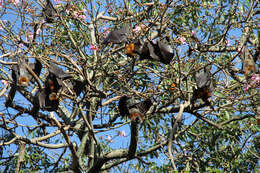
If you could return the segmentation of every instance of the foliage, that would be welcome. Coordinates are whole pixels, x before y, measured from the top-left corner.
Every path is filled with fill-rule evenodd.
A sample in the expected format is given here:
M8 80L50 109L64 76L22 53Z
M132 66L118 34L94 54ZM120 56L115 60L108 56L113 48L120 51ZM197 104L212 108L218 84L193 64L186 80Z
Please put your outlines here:
M160 1L85 1L81 0L52 2L57 13L53 23L46 23L41 12L46 3L45 1L18 0L0 1L0 68L1 89L0 94L0 125L1 133L0 164L3 172L60 172L64 171L85 172L109 171L115 172L259 172L259 125L260 119L259 70L260 47L259 18L260 12L258 0L232 1L226 0L174 1L170 0ZM167 36L174 51L174 57L170 64L164 64L158 61L141 60L139 55L132 57L125 55L125 44L102 44L108 29L111 31L124 27L127 23L131 23L133 35L128 41L140 39L156 41ZM75 79L85 83L83 92L77 97L62 97L57 111L49 112L42 109L37 113L33 112L37 91L44 87L50 63L56 64ZM12 104L4 106L13 83L11 70L17 63L17 59L24 59L34 63L37 58L44 66L39 77L40 84L32 81L28 87L18 87ZM121 117L119 113L118 102L123 94L140 101L149 98L153 101L153 105L145 116L144 121L136 126L139 132L137 142L131 144L133 123L128 117ZM208 66L212 66L211 72L214 85L214 90L208 102L194 98L193 92L197 88L194 76ZM254 59L255 70L246 70L244 61L250 57ZM133 155L129 154L134 146L138 146ZM245 54L247 47L250 54Z

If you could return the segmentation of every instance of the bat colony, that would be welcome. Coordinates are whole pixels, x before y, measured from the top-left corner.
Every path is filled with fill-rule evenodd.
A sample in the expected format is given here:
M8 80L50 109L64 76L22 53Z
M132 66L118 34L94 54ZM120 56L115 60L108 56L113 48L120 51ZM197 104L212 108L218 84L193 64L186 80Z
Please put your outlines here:
M73 79L73 76L65 72L60 68L54 64L49 64L49 72L44 83L44 87L35 94L33 113L37 113L40 109L48 111L56 111L63 95L79 96L84 90L86 82ZM145 60L157 61L166 64L170 64L174 56L173 50L168 43L167 38L159 39L155 42L148 40L136 39L133 41L129 38L132 30L130 25L126 25L120 29L111 31L104 40L102 44L106 45L110 43L115 44L125 44L125 54L133 58L139 55L140 60ZM17 65L12 66L12 77L13 81L5 105L7 107L11 106L17 89L19 87L25 87L29 86L29 82L34 83L35 79L28 70L28 66L36 76L40 76L42 65L40 61L36 59L35 63L28 63L22 58L17 59ZM151 99L145 99L144 101L138 102L125 95L120 98L118 107L120 115L129 117L132 121L139 122L144 120L145 115L152 105ZM208 98L210 98L214 89L214 85L211 73L210 72L211 66L207 66L200 72L196 72L195 76L195 80L197 88L193 91L192 101L194 102L196 99L200 99L209 104ZM50 0L47 0L46 6L42 9L42 14L45 19L46 23L55 23L55 18L57 13ZM246 76L251 71L255 71L255 63L246 46L245 48L243 58L243 68Z

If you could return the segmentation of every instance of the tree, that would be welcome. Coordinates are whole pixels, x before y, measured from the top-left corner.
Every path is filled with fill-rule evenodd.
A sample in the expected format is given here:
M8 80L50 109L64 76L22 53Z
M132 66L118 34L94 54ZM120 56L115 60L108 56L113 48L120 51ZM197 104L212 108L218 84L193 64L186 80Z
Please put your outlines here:
M168 172L172 171L203 172L257 172L259 168L259 116L260 112L259 79L259 59L260 47L259 18L260 10L258 1L226 1L222 0L212 1L104 1L49 1L9 0L8 2L0 1L1 14L0 29L1 103L0 121L1 135L1 167L4 172L62 172L66 171L81 172ZM135 105L146 100L149 106ZM106 39L109 32L113 39ZM143 116L136 119L133 114Z

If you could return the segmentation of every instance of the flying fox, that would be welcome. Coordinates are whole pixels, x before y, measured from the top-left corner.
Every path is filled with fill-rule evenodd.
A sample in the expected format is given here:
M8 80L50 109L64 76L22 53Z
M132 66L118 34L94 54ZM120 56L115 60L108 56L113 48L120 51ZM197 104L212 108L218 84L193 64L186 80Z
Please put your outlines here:
M255 62L252 55L250 53L247 46L246 46L243 48L244 50L242 54L243 60L243 70L245 75L247 75L251 72L255 72L256 70L255 66Z
M212 76L210 72L211 66L209 66L204 68L204 71L195 74L195 80L197 87L198 88L194 90L193 95L193 99L191 100L195 101L197 99L201 99L206 103L208 103L208 98L210 98L214 89L213 81L212 80Z
M155 44L154 42L149 40L145 41L145 42L139 39L131 43L127 44L126 45L126 54L131 57L136 56L137 53L139 55L141 60L145 60L144 59L159 61L165 64L169 64L171 61L174 55L173 50L166 42L164 38L164 40L157 40L157 42Z
M53 6L53 5L50 0L46 0L46 4L44 8L42 10L42 15L43 15L46 22L47 23L51 23L55 22L54 18L55 20L56 11L54 7Z
M119 103L119 109L120 115L124 117L127 116L132 120L130 121L141 122L144 120L145 116L145 115L152 105L152 101L149 99L147 99L143 101L136 103L134 103L132 99L129 99L130 98L125 95L124 96L120 98Z
M9 107L12 102L16 92L18 86L26 87L29 86L29 81L33 82L35 81L33 77L28 71L26 67L27 63L26 63L25 59L19 58L16 66L15 64L12 68L12 74L11 72L12 80L13 80L11 86L5 106L8 107ZM35 74L37 76L39 76L41 72L42 66L41 62L40 61L36 59L36 62L34 63L29 63L28 65Z
M131 28L130 25L127 25L125 26L120 29L109 32L109 33L102 43L102 44L106 44L111 43L118 44L127 42L128 38L128 37L130 33Z

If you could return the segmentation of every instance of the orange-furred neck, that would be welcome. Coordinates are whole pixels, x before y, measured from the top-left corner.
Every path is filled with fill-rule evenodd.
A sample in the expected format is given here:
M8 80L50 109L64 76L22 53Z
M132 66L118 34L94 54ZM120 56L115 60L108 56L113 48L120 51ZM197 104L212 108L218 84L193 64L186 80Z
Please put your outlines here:
M138 113L134 113L130 115L130 118L132 121L136 119L137 117L141 119L140 120L144 121L142 120L144 120L144 116L142 114Z
M27 77L23 76L19 77L18 81L19 85L26 86L28 86L29 85L29 81Z
M137 54L133 53L135 45L133 44L135 43L130 43L125 46L126 52L127 55L132 56L137 56L135 55Z

